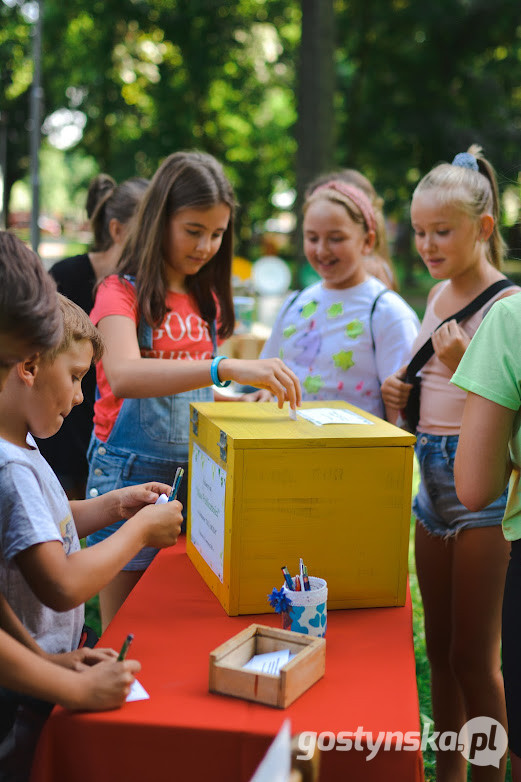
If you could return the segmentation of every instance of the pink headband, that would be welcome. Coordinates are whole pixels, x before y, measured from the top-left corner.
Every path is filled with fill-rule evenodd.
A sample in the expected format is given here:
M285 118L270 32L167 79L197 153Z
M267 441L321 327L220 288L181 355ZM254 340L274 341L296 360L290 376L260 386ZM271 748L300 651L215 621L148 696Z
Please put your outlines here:
M311 195L325 189L334 190L348 197L358 208L362 215L367 226L368 230L376 231L376 220L373 207L368 197L362 190L355 186L338 180L332 180L316 188Z

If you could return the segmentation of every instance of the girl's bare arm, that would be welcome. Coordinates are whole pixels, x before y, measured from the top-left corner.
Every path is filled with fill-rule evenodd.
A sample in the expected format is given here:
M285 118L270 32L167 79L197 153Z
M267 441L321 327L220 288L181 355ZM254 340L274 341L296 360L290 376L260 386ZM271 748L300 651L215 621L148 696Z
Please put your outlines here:
M104 338L106 349L103 359L103 365L107 379L115 396L122 398L142 398L171 395L212 385L210 371L212 360L183 360L167 361L163 359L145 359L141 357L133 320L124 316L112 315L101 319L98 327ZM220 381L235 380L242 384L267 389L278 398L280 407L286 398L294 408L301 403L301 392L298 378L280 359L244 360L226 358L219 363L218 372Z
M508 447L516 412L475 394L469 392L465 405L454 470L457 495L462 503L472 511L480 510L499 497L506 487L511 471L511 465Z

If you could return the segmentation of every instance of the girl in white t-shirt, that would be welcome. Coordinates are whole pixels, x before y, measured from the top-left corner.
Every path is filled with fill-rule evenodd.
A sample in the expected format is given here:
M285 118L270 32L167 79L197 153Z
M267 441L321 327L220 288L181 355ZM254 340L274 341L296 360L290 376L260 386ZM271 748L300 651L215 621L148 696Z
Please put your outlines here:
M356 186L339 179L332 179L314 188L304 202L304 250L309 263L322 279L297 295L292 294L283 306L274 324L271 335L261 352L262 357L280 356L299 378L304 399L312 401L335 399L344 400L380 417L389 417L389 411L384 410L380 389L381 382L402 365L410 353L419 325L416 315L401 297L367 272L366 259L372 255L378 228L374 207L366 193Z

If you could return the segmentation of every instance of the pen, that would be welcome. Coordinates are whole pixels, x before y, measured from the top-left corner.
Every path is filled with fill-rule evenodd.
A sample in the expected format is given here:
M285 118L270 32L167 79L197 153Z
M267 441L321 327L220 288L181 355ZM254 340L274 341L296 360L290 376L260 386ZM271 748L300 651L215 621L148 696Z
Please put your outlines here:
M286 566L282 566L282 568L281 568L286 584L287 588L292 591L294 591L294 584L288 569Z
M118 656L117 661L123 661L125 658L129 647L134 637L132 633L127 635L127 636L121 648L120 652Z
M301 584L300 577L297 575L294 580L295 582L295 591L301 591Z
M175 500L176 498L181 481L184 474L184 469L178 466L175 476L173 484L172 489L168 498L168 502Z
M311 587L310 586L308 575L307 566L303 565L303 574L302 578L304 591L310 591Z

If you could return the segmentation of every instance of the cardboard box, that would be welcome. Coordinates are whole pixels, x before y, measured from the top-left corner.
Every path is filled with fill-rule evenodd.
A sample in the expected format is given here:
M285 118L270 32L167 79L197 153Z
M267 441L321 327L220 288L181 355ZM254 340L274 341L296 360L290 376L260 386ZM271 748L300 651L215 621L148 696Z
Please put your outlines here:
M296 422L289 419L287 405L280 411L275 403L225 403L193 403L190 437L190 476L187 539L187 554L229 615L272 612L266 595L282 584L281 566L286 565L292 574L298 573L299 557L303 557L310 575L322 577L328 582L328 610L339 608L404 605L406 590L414 436L343 402L304 403L303 409L316 407L349 410L361 414L370 424L332 424L318 426L299 417Z
M248 627L210 653L209 682L209 691L233 696L284 709L323 676L325 671L325 639L256 624L252 624ZM241 669L255 655L287 648L297 656L281 668L279 676Z
M235 334L227 340L220 346L219 353L227 356L231 358L248 359L257 359L266 341L266 336L260 335L253 333Z

